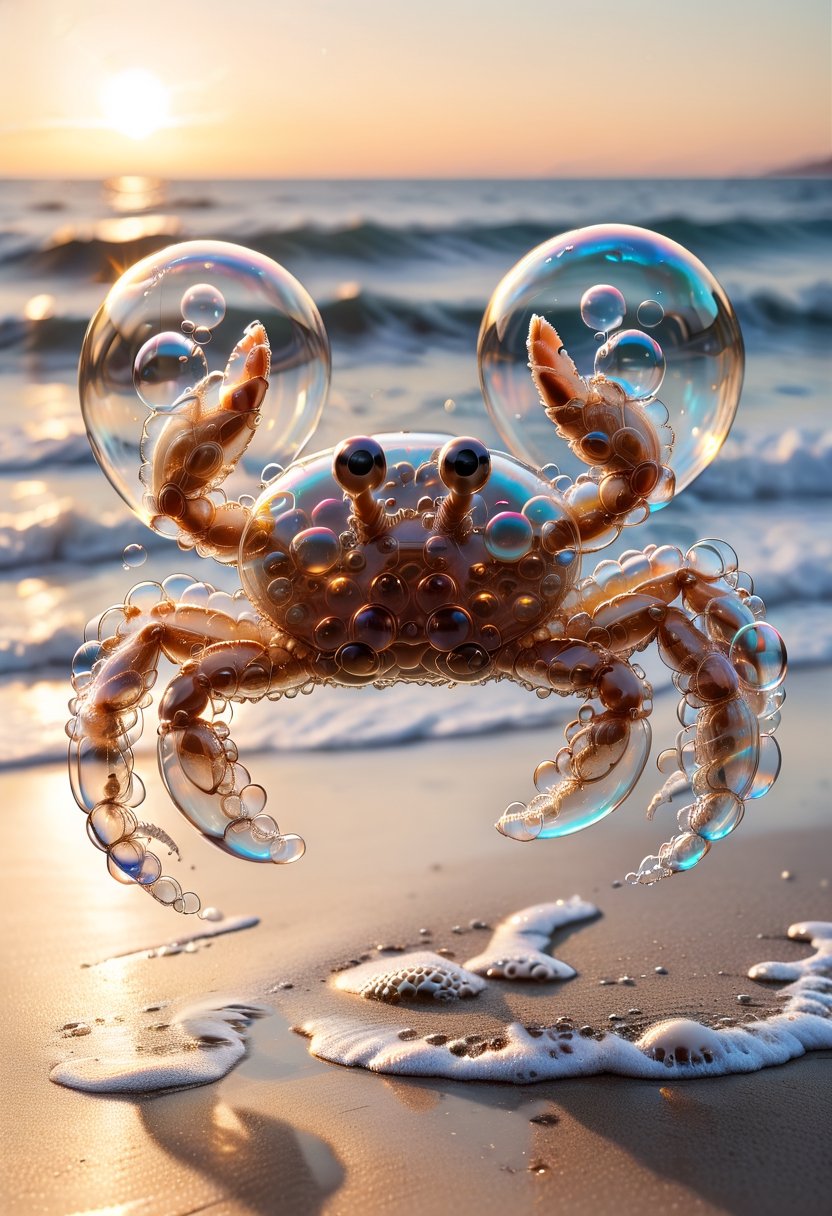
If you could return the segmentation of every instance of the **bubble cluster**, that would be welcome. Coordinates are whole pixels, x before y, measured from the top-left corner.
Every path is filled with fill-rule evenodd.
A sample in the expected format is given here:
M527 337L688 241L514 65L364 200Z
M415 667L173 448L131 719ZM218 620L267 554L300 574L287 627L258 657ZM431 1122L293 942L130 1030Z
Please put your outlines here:
M524 256L498 285L483 316L478 345L480 379L489 414L508 448L539 468L554 459L573 477L584 468L559 445L528 376L527 341L532 314L550 321L585 379L599 372L616 381L636 400L645 401L660 389L675 439L669 461L678 491L690 484L715 456L730 429L739 398L743 369L743 345L734 312L720 285L704 265L680 245L656 233L625 225L596 225L554 237Z
M309 439L320 417L329 383L330 362L329 345L318 310L304 288L283 267L259 253L222 241L194 241L172 246L137 263L117 280L93 319L83 345L79 366L79 387L85 426L95 456L116 491L146 523L151 519L141 479L143 433L148 425L157 434L169 413L193 407L187 395L198 388L209 408L217 405L224 381L232 384L240 369L228 363L245 330L256 320L264 326L273 355L268 392L262 408L263 419L241 464L225 484L228 498L257 489L259 470L271 462L289 463Z

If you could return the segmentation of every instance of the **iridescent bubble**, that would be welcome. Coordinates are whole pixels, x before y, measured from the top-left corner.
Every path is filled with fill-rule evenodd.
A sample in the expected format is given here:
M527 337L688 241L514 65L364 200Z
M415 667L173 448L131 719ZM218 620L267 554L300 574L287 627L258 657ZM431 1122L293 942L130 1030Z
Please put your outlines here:
M258 471L270 463L291 464L316 427L328 388L330 368L329 345L318 310L301 284L273 260L241 246L215 241L195 241L172 246L138 262L115 283L93 319L84 342L79 365L79 388L85 425L96 459L119 494L146 524L154 517L153 498L140 478L144 425L152 426L151 444L158 442L161 430L172 422L165 414L180 394L205 378L204 407L216 410L225 387L235 386L244 372L242 357L230 360L247 327L257 320L264 326L271 350L269 386L261 408L262 419L242 459L221 486L230 500L258 490ZM197 353L196 333L210 337L210 344ZM137 389L143 402L156 412L149 417L137 399Z
M122 556L122 560L124 569L131 569L139 567L145 563L147 559L147 552L142 544L134 543L126 546L123 551Z
M501 512L492 518L486 526L484 536L485 546L491 556L500 561L511 562L519 561L532 547L534 535L532 524L525 515L513 512Z
M135 359L133 369L133 382L137 393L145 404L155 410L166 410L187 390L192 387L205 376L208 370L204 352L191 338L179 332L165 331L149 339L140 349Z
M664 317L664 309L658 301L654 300L645 300L638 306L637 313L637 318L639 323L646 328L652 328L660 324Z
M658 331L667 368L661 390L675 440L668 462L675 476L676 492L689 485L716 455L731 426L742 385L743 348L736 317L725 293L708 269L683 247L659 234L627 225L598 225L556 236L528 253L499 283L483 316L478 347L481 384L489 413L506 449L538 469L556 459L565 473L573 478L586 467L558 441L529 373L526 343L533 314L547 318L555 327L567 351L585 378L592 377L597 346L595 335L581 316L581 300L597 284L614 287L634 309L638 303L660 302L664 315ZM556 256L570 246L569 256Z
M585 325L594 331L606 333L616 328L622 323L626 310L626 300L618 289L608 284L597 284L583 293L580 304L581 317Z
M778 687L785 677L787 665L786 649L782 638L776 629L765 621L756 621L745 625L736 633L729 651L729 658L739 676L748 687L761 691L768 691Z
M657 393L663 381L665 370L665 359L662 349L652 337L638 330L623 330L615 334L597 351L594 365L596 374L605 376L621 385L629 397L637 399L646 399Z
M197 283L183 294L180 306L183 320L191 323L193 327L203 327L211 330L222 321L226 312L226 302L222 293L210 283Z

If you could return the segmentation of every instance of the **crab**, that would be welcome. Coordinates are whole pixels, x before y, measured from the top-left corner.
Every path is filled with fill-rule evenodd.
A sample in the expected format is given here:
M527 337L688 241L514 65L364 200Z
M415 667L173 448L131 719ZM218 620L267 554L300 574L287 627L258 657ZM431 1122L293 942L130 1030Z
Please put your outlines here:
M133 768L133 749L162 655L179 668L159 700L159 766L169 796L188 822L227 853L254 862L292 863L306 847L266 811L267 793L241 764L228 727L230 703L307 693L317 685L478 684L508 679L539 695L575 696L583 703L561 749L534 771L535 797L508 806L495 826L508 838L524 841L567 835L603 819L627 798L642 773L650 751L652 690L634 656L655 641L682 695L678 744L659 758L669 780L654 804L690 784L693 798L679 814L679 831L628 877L645 885L690 868L740 823L746 801L767 791L776 776L779 754L771 735L779 717L786 650L729 546L720 541L701 541L685 553L671 545L630 550L582 578L581 561L673 496L672 432L610 378L582 378L551 323L534 315L528 333L529 369L555 433L588 467L575 481L556 479L473 438L411 433L359 436L288 466L255 500L227 501L217 492L252 440L269 384L270 348L265 326L252 321L235 349L218 390L201 382L172 411L151 417L144 431L142 478L152 525L202 555L237 568L242 589L233 596L180 576L134 589L125 604L104 614L74 660L70 758L72 790L112 874L184 913L199 911L200 899L166 874L148 842L169 836L136 817L145 791Z

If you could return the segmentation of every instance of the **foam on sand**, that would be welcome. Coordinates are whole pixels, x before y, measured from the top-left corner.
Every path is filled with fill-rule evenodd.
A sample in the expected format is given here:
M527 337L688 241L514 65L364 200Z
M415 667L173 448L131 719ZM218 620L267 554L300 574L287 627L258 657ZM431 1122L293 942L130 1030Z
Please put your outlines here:
M569 979L577 974L570 965L543 951L556 931L570 924L593 918L598 915L598 908L574 895L569 899L533 906L513 914L497 926L485 951L467 960L465 965L468 970L490 978L545 981Z
M298 1030L310 1039L310 1053L332 1062L389 1074L524 1084L566 1077L611 1073L629 1077L663 1079L751 1072L799 1057L807 1051L832 1047L832 922L809 922L789 928L791 939L811 941L815 954L793 963L761 963L749 969L749 978L759 981L792 980L778 995L784 1001L782 1013L742 1026L712 1028L692 1019L673 1018L654 1023L634 1043L613 1032L584 1027L577 1029L567 1017L550 1026L507 1025L502 1032L456 1038L434 1034L419 1038L410 1030L364 1022L354 1016L325 1017L308 1021ZM523 915L534 925L533 909ZM577 907L575 900L561 906Z
M252 1021L271 1012L268 1008L240 1002L219 1004L216 999L184 1007L166 1027L170 1032L170 1043L166 1052L139 1054L139 1047L128 1031L121 1027L96 1029L96 1046L104 1038L104 1051L98 1056L66 1060L52 1068L50 1079L60 1085L92 1093L141 1093L208 1084L225 1076L244 1056L247 1031Z
M430 951L417 951L398 956L389 967L380 969L379 959L349 969L338 976L334 986L341 991L396 1005L401 1001L451 1001L474 998L485 988L485 982L477 975Z

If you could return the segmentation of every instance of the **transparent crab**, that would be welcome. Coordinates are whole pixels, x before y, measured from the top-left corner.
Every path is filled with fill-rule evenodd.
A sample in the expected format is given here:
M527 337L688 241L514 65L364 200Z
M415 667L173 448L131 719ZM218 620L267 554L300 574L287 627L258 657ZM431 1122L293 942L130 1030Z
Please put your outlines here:
M232 595L177 574L161 584L139 584L123 605L104 614L74 658L69 763L73 791L112 873L186 913L199 911L199 898L163 872L148 840L170 838L136 819L145 792L134 770L132 750L162 655L179 669L159 699L159 765L170 798L193 827L228 853L248 861L286 863L302 857L305 843L266 812L267 793L240 762L228 728L228 703L296 695L322 685L452 684L512 680L532 692L576 697L583 703L560 751L534 772L536 797L507 807L496 825L504 835L520 842L570 834L597 822L625 801L644 769L650 749L651 689L633 656L655 641L682 694L680 738L660 759L674 791L689 782L694 798L679 814L679 831L629 877L646 884L691 867L740 823L746 801L764 794L776 778L780 757L773 739L786 664L784 647L728 544L706 539L684 552L671 545L628 551L582 578L582 558L674 496L673 435L661 410L601 373L582 378L551 323L535 314L527 327L528 368L552 431L588 468L576 481L547 474L474 438L412 433L352 437L333 449L298 460L265 486L258 499L227 501L218 491L255 436L269 388L272 356L266 325L251 320L222 374L207 374L164 410L151 408L141 440L143 507L150 525L200 553L237 568L242 589Z

